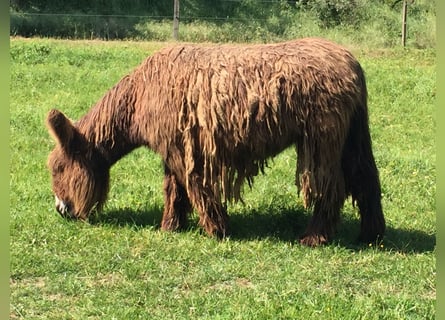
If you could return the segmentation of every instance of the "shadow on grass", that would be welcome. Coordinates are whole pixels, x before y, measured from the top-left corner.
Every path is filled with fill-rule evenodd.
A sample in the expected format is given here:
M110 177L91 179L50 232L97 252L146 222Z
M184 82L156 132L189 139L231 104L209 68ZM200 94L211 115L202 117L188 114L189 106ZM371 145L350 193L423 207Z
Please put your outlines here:
M273 213L259 212L255 208L241 214L231 213L230 218L230 239L236 241L243 241L267 239L286 242L298 243L298 238L304 231L309 221L311 213L301 208L279 210L275 209ZM409 253L420 253L434 251L436 242L436 236L428 234L420 230L397 229L387 225L386 233L383 242L376 244L364 244L356 241L360 230L360 221L358 215L348 214L343 214L336 234L333 239L332 245L337 245L355 251L362 250L370 247L385 251ZM162 216L162 208L155 208L151 210L135 210L126 208L117 210L107 211L91 217L89 222L93 225L106 225L120 227L129 227L137 229L149 227L159 229ZM194 214L190 220L189 230L194 230L201 228L197 225L197 219Z
M89 217L89 223L93 225L104 225L120 227L128 227L136 229L145 228L150 226L156 229L160 227L161 220L162 216L162 208L155 208L148 210L141 209L137 210L129 208L123 208L116 210L109 210L99 213L97 213Z
M383 241L378 243L366 244L358 242L357 239L360 229L360 219L358 213L356 218L350 216L343 218L339 226L334 242L338 243L341 246L354 250L361 250L367 247L370 248L376 248L385 251L403 253L424 253L434 251L436 243L436 238L435 234L432 235L420 230L411 230L396 228L387 225Z
M251 212L246 215L230 215L231 239L238 240L250 240L266 238L275 239L281 241L298 243L298 237L304 233L306 227L309 222L312 213L301 208L296 210L283 210L276 214L259 214L255 212ZM397 229L387 225L385 237L381 243L365 244L357 241L360 230L360 219L358 214L343 214L331 244L336 245L356 251L372 247L387 251L410 253L419 253L430 252L435 249L436 239L435 235L431 235L419 230L413 230Z

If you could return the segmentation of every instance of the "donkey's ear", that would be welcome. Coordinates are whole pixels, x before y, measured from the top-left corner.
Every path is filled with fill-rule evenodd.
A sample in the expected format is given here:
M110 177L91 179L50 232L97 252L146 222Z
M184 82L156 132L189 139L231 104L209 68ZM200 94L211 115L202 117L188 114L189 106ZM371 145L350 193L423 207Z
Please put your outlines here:
M55 109L53 109L48 112L46 123L50 133L60 145L64 148L69 149L70 142L73 140L76 130L71 121L61 112Z

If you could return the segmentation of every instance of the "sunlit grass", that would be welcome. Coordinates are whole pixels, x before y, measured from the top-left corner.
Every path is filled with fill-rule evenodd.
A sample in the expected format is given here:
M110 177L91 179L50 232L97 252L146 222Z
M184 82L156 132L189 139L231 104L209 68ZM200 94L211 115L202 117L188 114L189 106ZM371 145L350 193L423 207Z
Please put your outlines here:
M114 84L163 43L83 42L11 39L10 141L11 157L10 184L11 318L36 319L350 319L433 319L435 299L435 116L434 109L435 87L435 52L426 50L354 50L366 71L369 92L371 129L375 154L382 182L384 208L388 226L387 234L382 244L357 245L355 241L359 227L358 213L348 201L345 206L338 232L331 245L315 249L300 246L295 241L304 228L310 215L303 207L294 185L295 150L288 149L271 162L265 176L258 176L252 190L246 187L244 195L245 204L229 205L232 237L219 242L203 234L192 215L190 229L180 233L167 233L159 230L163 203L161 162L158 155L140 148L112 167L109 201L103 213L93 217L89 223L64 221L54 211L46 158L54 143L44 127L45 114L55 106L74 119L78 118Z

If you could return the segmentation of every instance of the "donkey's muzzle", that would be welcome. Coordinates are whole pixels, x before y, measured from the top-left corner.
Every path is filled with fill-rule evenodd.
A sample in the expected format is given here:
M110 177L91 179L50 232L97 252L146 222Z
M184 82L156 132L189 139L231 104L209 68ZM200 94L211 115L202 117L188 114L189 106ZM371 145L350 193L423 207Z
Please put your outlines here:
M56 196L55 197L55 204L57 212L64 218L73 219L75 218L75 216L72 212L72 209L70 204L60 199Z

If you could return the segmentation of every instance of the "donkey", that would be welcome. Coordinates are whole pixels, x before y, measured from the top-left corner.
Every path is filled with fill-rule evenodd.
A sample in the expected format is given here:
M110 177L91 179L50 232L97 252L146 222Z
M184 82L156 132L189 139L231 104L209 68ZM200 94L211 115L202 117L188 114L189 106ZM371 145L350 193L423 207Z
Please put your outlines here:
M276 44L239 45L177 45L166 48L149 57L131 73L125 76L111 89L78 122L72 122L60 111L52 109L47 116L47 127L57 143L48 160L57 211L64 217L87 219L94 208L101 210L107 198L111 166L134 149L144 145L161 155L164 168L164 206L161 228L165 230L177 230L186 227L189 214L194 208L199 215L199 223L209 235L226 236L228 232L227 202L240 200L243 183L252 184L254 176L263 171L268 160L290 146L295 146L297 153L296 184L298 192L302 192L305 206L313 209L313 215L300 241L303 245L316 246L327 243L333 238L344 201L350 196L359 209L361 224L359 239L366 242L373 242L383 237L385 224L381 203L381 190L378 172L372 150L369 128L366 85L364 73L359 63L347 49L324 39L307 38Z

